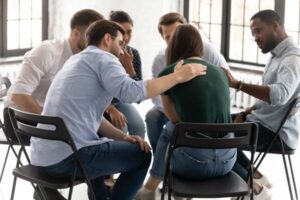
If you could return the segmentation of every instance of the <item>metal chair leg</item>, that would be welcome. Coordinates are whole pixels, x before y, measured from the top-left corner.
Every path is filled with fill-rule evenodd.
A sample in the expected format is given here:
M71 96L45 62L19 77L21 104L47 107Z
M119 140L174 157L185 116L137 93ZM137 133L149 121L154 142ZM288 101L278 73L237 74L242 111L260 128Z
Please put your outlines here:
M289 174L287 165L285 155L283 152L282 156L284 164L286 175L286 177L288 184L290 194L291 200L294 200L292 191L291 186L291 184Z
M0 183L2 180L2 179L6 165L8 157L10 150L11 147L9 145L8 147L5 158L2 169L0 179Z
M10 200L13 200L14 198L15 190L16 186L17 178L18 177L14 176L13 184L11 193L11 197Z
M289 164L290 166L290 170L292 177L294 189L295 194L296 198L296 200L298 200L298 193L297 189L296 182L294 174L293 167L290 155L288 155Z

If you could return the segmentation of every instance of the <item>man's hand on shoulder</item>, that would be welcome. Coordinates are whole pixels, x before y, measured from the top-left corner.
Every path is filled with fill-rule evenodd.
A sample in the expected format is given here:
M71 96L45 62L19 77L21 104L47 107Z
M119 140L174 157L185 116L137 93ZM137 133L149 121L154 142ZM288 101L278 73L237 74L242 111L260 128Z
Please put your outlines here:
M197 76L201 76L206 74L206 71L207 67L201 64L193 63L187 64L183 64L183 60L182 60L178 62L175 67L174 72L177 76L176 76L179 83L187 82L188 81L196 77Z

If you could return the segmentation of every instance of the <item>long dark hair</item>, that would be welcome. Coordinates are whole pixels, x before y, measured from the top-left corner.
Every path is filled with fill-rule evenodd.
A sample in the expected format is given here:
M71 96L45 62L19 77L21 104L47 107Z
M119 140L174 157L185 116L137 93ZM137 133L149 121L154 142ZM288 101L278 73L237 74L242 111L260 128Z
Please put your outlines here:
M203 44L202 39L198 30L193 25L185 24L183 25L179 25L175 30L170 40L167 50L167 63L168 65L173 63L179 60L180 59L184 59L186 58L195 56L202 57L203 51Z

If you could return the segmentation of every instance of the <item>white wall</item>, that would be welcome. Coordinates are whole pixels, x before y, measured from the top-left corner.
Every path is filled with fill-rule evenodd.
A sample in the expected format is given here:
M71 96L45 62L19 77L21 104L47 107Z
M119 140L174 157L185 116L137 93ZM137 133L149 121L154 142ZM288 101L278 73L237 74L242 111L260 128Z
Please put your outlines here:
M70 29L69 26L69 22L72 15L77 11L84 8L91 8L96 10L102 14L107 18L111 10L124 10L134 19L133 36L130 45L138 49L142 57L143 69L143 74L144 78L151 78L151 65L154 57L160 49L164 48L165 44L158 32L157 27L158 21L161 15L173 11L180 12L182 9L182 0L92 0L86 1L88 0L49 0L49 39L56 39L68 37Z

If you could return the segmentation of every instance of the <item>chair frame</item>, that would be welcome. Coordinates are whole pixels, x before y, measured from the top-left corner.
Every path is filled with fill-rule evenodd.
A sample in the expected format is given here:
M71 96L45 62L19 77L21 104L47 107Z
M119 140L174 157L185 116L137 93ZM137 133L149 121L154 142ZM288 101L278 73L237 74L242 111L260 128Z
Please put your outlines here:
M15 191L17 178L20 178L27 181L31 182L35 190L40 189L41 193L39 193L42 199L46 199L44 190L41 186L50 187L54 189L60 189L70 187L69 192L68 199L71 199L73 190L73 186L84 182L87 184L92 198L93 200L97 200L96 199L90 180L78 155L78 151L72 138L62 118L50 116L44 116L25 112L18 110L14 108L8 108L9 116L18 140L21 146L18 156L16 167L13 171L14 179L13 183L11 196L11 200L13 200ZM77 164L71 177L65 177L63 184L57 185L50 183L50 184L44 179L37 177L32 178L28 172L26 175L26 170L36 173L46 174L43 170L42 167L38 167L31 164L29 157L22 139L21 135L26 136L39 138L43 139L60 141L66 143L72 150L75 156ZM48 130L42 129L32 125L33 124L43 124L55 126L55 130ZM22 154L24 154L26 159L29 164L23 166L20 161ZM76 174L78 169L81 170L84 176L82 179L77 179ZM52 179L58 179L57 177L53 177L48 174L46 176ZM60 185L64 185L63 187Z
M10 139L7 135L7 129L1 119L0 121L0 128L2 129L4 137L7 140L1 140L0 143L1 144L9 145L8 146L5 156L1 171L0 180L1 183L3 177L7 161L10 151L11 150L12 150L16 158L18 157L17 151L13 148L14 142L10 140ZM7 96L7 92L11 85L11 84L10 80L6 77L0 77L0 86L5 86L5 88L0 90L0 98L3 98Z
M170 163L171 157L175 149L181 147L201 148L210 149L237 148L246 147L251 150L251 157L248 176L249 181L248 186L249 190L243 194L235 194L232 196L242 197L250 192L251 200L253 200L254 196L253 191L253 171L254 155L256 150L257 134L258 129L257 124L253 123L231 124L193 123L178 123L175 128L169 145L164 179L161 200L164 200L164 196L166 189L168 192L168 199L171 200L171 193L173 190L171 187L171 179L172 175ZM205 132L216 133L221 132L225 133L235 132L235 138L221 138L213 139L209 137L198 137L194 135L188 134L195 132ZM198 197L210 198L213 197L222 197L213 194L209 197L200 195L194 197ZM231 195L232 194L228 194L227 197ZM202 183L202 180L198 181ZM191 195L186 197L192 197Z
M254 164L255 165L254 172L258 169L264 159L268 153L275 154L281 154L283 160L286 176L287 181L291 200L295 200L294 199L293 191L295 195L296 200L298 200L298 195L296 183L293 168L291 159L290 155L294 154L294 150L288 150L284 148L284 144L279 134L288 118L299 113L300 111L300 96L296 98L290 103L290 104L288 109L281 122L273 138L269 143L266 150L264 151L260 151L258 155L255 159ZM281 149L279 150L272 149L273 143L277 140L279 140L281 144ZM290 177L289 173L290 169L291 176L292 176L293 184L294 191L292 189ZM286 154L287 155L290 168L288 169L286 158Z

